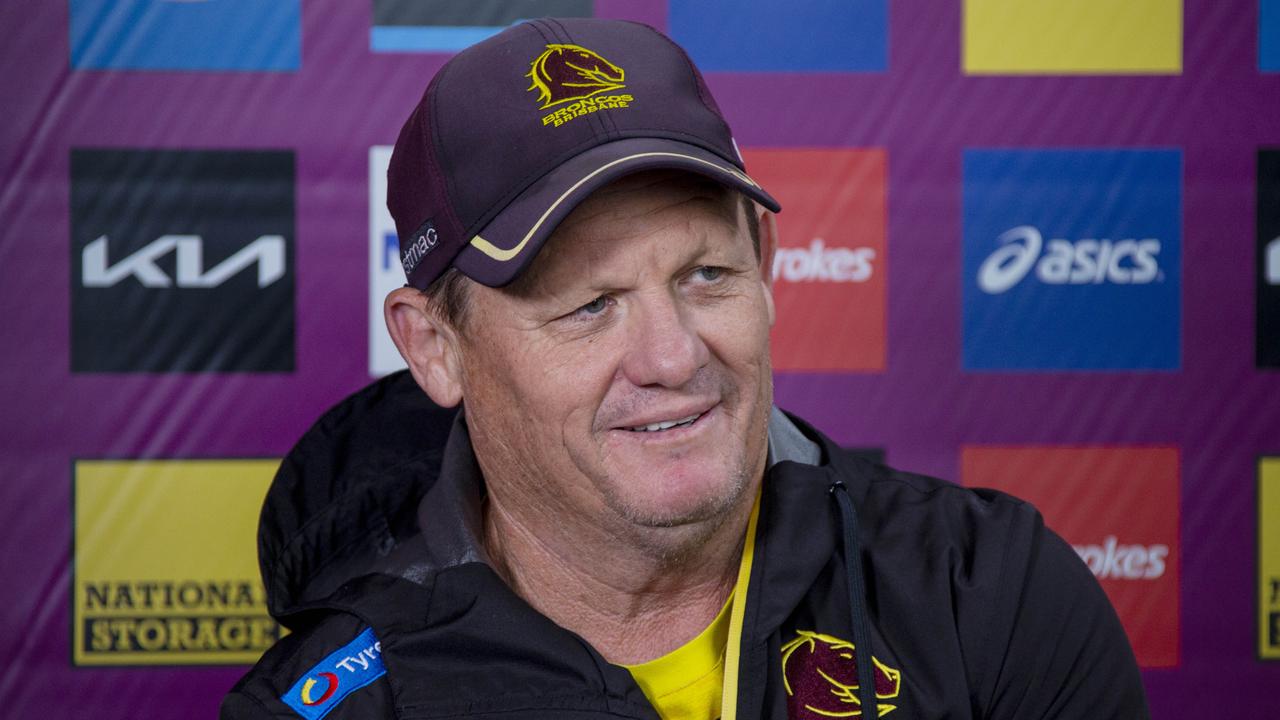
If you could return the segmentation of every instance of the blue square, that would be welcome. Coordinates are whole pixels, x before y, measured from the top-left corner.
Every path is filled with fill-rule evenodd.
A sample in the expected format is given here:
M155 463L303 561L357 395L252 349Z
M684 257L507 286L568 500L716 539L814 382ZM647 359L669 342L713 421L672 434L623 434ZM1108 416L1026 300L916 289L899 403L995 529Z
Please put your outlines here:
M1259 0L1259 70L1266 72L1280 72L1280 0Z
M963 161L963 365L966 370L1177 370L1181 359L1181 151L1171 150L966 150Z
M198 70L210 71L297 71L300 63L300 0L211 0L204 2L176 2L161 0L70 0L70 40L71 66L76 69Z
M854 72L886 70L888 61L888 12L886 0L847 0L838 3L827 0L794 0L785 4L762 0L669 0L669 24L671 37L686 49L702 71L819 71Z

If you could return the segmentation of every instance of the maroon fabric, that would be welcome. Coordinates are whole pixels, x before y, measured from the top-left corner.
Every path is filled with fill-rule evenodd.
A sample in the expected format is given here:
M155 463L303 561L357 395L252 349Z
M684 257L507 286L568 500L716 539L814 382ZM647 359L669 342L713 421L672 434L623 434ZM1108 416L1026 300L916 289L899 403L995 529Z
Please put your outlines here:
M804 720L822 720L833 717L880 717L896 709L896 700L901 690L901 672L873 659L875 692L878 705L876 713L864 713L859 700L858 667L853 644L838 638L807 631L800 631L799 636L783 646L783 665L789 717Z
M734 176L744 169L727 126L694 65L677 45L649 26L623 21L574 18L533 20L508 29L459 53L438 72L406 123L395 146L388 174L388 204L399 234L402 258L410 284L424 289L467 249L458 267L478 281L494 286L507 283L524 267L567 211L597 188L623 174L655 166L639 162L596 176L575 191L565 207L565 189L631 149L619 139L646 138L665 141L666 152L699 157L698 161L668 156L659 166L687 168L744 191L775 212L779 205L760 189ZM555 222L544 222L515 259L497 261L467 245L478 234L499 248L515 248L543 213L559 200ZM542 182L551 172L569 165L582 174L566 183L563 171L554 182ZM707 160L722 167L723 173L708 169ZM588 153L593 163L577 160Z

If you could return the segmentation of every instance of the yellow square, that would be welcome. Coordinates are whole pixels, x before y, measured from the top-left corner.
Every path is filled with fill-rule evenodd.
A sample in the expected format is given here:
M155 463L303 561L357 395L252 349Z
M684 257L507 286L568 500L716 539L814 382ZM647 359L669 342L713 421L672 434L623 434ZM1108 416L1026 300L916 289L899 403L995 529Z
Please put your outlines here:
M74 465L74 541L73 660L76 665L171 665L252 663L280 636L280 628L268 615L256 557L256 525L265 492L279 464L279 460L81 460Z
M1182 67L1182 0L966 0L964 7L963 56L964 71L969 74L1180 74Z
M1258 596L1259 621L1258 654L1261 659L1280 659L1280 457L1267 457L1259 461L1258 498Z

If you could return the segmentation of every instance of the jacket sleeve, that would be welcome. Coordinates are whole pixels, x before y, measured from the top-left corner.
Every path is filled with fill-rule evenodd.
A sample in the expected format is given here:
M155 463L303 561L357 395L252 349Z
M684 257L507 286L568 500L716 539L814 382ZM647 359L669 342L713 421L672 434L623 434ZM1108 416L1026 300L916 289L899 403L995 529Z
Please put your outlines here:
M984 717L994 720L1068 719L1117 720L1149 717L1141 675L1122 625L1103 590L1085 565L1066 542L1043 525L1040 514L1024 503L1015 514L992 615L983 685Z
M259 659L258 663L233 686L222 702L219 714L220 720L257 720L269 718L300 720L321 715L327 720L379 718L393 716L394 703L384 671L374 675L345 674L357 670L354 663L345 664L346 672L335 668L334 653L346 654L350 646L364 647L363 634L369 631L360 619L344 613L333 613L314 623L284 636ZM324 692L310 708L298 708L285 698L302 680L329 675L330 681L321 681L317 693ZM353 645L353 639L360 641L360 645Z
M251 696L245 693L234 691L223 698L219 714L219 720L259 720L269 718L289 717L291 715L283 715L271 712Z

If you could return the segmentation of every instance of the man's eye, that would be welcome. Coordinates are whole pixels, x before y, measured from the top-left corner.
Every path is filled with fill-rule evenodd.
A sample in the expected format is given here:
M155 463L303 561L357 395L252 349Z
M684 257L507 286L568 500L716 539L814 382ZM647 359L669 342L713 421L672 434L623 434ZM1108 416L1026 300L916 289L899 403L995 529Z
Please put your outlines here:
M608 304L608 298L605 296L600 296L579 308L578 312L591 315L595 315L604 311Z
M720 278L724 272L724 268L712 266L703 266L698 268L695 272L699 279L706 281L714 281Z

